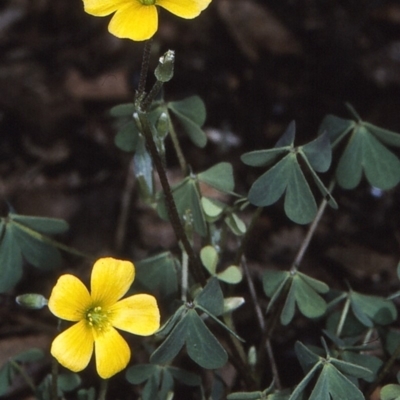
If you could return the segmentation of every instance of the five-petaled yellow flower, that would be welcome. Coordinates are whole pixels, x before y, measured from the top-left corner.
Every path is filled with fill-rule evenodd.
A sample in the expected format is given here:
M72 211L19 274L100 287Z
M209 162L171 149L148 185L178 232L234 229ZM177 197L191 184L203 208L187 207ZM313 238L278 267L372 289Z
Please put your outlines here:
M104 16L115 13L110 22L109 29L110 33L120 38L127 38L136 41L142 41L151 38L157 30L158 24L158 11L156 6L159 6L182 18L189 19L197 17L209 4L212 0L83 0L85 12L95 16Z
M59 318L77 323L56 337L52 344L51 353L61 365L75 372L81 371L88 365L94 349L98 374L105 379L112 376L126 367L130 359L130 347L115 328L138 335L147 336L153 334L160 326L160 315L156 300L153 296L145 294L138 294L120 300L126 293L134 280L135 270L132 262L108 258L101 258L95 262L91 276L91 294L80 280L74 276L69 274L61 276L52 291L48 304L50 311Z

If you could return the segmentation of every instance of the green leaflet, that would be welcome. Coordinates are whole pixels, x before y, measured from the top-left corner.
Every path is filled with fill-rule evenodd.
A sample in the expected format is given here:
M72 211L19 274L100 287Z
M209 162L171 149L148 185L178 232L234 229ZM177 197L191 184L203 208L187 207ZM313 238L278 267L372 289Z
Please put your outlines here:
M297 386L288 400L294 400L301 399L303 393L308 385L319 371L320 372L311 393L309 399L316 400L341 400L345 399L364 400L363 394L348 377L367 379L371 378L372 374L371 370L358 365L331 357L324 358L309 349L298 341L295 346L295 350L298 358L306 374L304 378Z
M269 206L276 202L284 195L284 209L287 216L293 221L299 224L306 224L312 221L317 212L316 201L298 161L298 155L305 161L305 165L311 174L318 188L322 194L327 199L330 206L337 208L337 204L315 172L327 172L331 163L331 147L327 132L311 142L299 147L294 147L295 127L294 121L289 126L281 138L273 149L257 151L244 154L241 158L245 164L253 166L268 166L272 163L276 163L257 179L251 187L248 196L250 203L260 207Z
M385 190L392 188L397 185L400 180L400 161L385 145L400 147L400 135L394 132L380 128L362 120L355 121L342 119L331 115L325 118L322 123L319 132L326 131L334 147L348 135L347 144L339 161L336 173L337 180L340 186L346 189L354 189L360 182L364 171L367 181L373 186Z
M186 133L194 144L199 147L203 148L207 142L207 137L200 127L204 124L206 117L206 112L205 105L199 96L192 96L180 101L166 103L168 107L179 120Z
M161 297L166 298L172 297L177 293L178 287L177 271L179 267L179 263L170 252L164 252L140 261L136 265L136 279L145 289L151 292L158 291Z
M227 361L227 353L215 337L210 331L194 309L190 309L186 313L176 325L167 338L151 356L150 360L154 364L165 364L174 358L185 343L188 354L197 364L206 369L214 369L222 367Z
M21 279L23 259L24 258L31 264L40 269L51 269L59 266L61 262L61 257L59 252L54 246L51 239L45 234L55 234L65 232L68 228L68 224L64 221L59 219L35 217L14 214L10 213L7 218L0 218L0 293L8 291L15 286L17 282Z
M272 297L270 303L274 303L283 295L286 296L281 315L281 324L288 325L294 316L296 304L303 315L309 318L317 318L322 316L325 312L327 308L326 302L320 295L320 293L325 293L329 290L328 286L324 283L299 272L294 274L284 271L267 271L263 277L263 283L264 291L268 297ZM284 293L284 288L288 290ZM268 310L272 305L270 304Z

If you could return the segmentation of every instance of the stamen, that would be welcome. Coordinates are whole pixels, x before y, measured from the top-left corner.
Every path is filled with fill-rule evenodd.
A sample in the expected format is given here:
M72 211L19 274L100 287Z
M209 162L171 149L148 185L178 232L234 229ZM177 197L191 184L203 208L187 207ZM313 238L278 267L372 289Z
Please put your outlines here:
M89 325L101 333L111 326L109 319L110 312L107 310L103 310L101 306L96 306L96 307L89 309L86 314L86 319Z

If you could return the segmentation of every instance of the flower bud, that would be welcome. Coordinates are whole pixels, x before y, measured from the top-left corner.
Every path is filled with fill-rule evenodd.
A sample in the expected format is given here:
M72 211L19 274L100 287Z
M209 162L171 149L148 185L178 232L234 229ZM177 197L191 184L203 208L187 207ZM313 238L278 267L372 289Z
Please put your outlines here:
M16 297L16 302L21 306L28 309L40 309L47 305L48 303L47 299L43 296L41 294L29 293L28 294L24 294Z
M157 80L161 82L167 82L172 79L174 72L174 68L175 52L172 50L168 50L164 55L160 57L158 65L155 70L155 75Z
M245 299L242 297L230 297L224 299L224 309L223 314L230 313L237 309L238 308L245 303Z

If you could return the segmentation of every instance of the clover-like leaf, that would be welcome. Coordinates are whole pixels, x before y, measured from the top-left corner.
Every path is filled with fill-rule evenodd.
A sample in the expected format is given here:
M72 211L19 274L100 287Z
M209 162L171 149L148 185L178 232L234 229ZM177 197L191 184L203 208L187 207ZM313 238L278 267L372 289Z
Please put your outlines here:
M213 222L220 217L226 207L226 205L220 201L216 199L210 198L203 196L201 199L201 204L203 208L205 216L209 222Z
M156 364L163 364L167 363L173 359L179 352L185 343L188 327L189 322L186 317L188 313L185 313L176 324L162 344L153 352L150 358L151 363Z
M320 172L326 172L329 168L331 163L332 155L331 147L328 135L327 133L323 133L314 140L310 142L305 145L300 147L300 151L303 151L310 164L315 171Z
M42 269L48 269L57 267L61 262L61 257L59 252L53 245L55 242L46 235L65 232L68 228L68 224L65 221L58 219L35 217L20 215L13 213L9 213L8 217L0 219L0 293L11 289L20 279L22 275L22 264L23 256L30 264Z
M227 362L227 353L212 333L208 329L203 321L198 315L195 309L188 309L184 316L180 320L172 330L166 339L155 351L151 356L150 359L153 364L163 364L168 362L176 356L185 343L189 356L198 364L202 367L208 369L213 369L221 367Z
M324 365L322 370L315 385L309 398L309 400L320 400L324 399L329 400L329 399L336 400L350 399L355 400L364 400L364 397L361 391L350 380L331 364L328 363Z
M327 115L323 120L319 128L319 135L323 134L325 131L328 135L330 140L334 147L356 126L356 122L352 120L340 118L333 115Z
M140 384L144 382L149 379L151 375L153 375L158 368L160 368L156 365L152 364L141 364L139 365L135 365L128 368L125 375L127 380L132 384Z
M218 273L217 276L218 279L225 282L229 284L236 284L242 281L243 276L242 272L239 267L235 265L230 265L232 266L229 266L224 270Z
M263 207L268 206L278 201L286 189L291 175L291 171L292 159L291 161L290 153L281 160L270 169L258 178L252 185L248 195L249 201L254 205Z
M188 328L186 340L187 344L187 350L189 355L197 364L206 369L214 369L222 367L227 362L228 358L226 351L206 326L195 310L190 310L186 318L190 321Z
M4 232L0 235L1 239L0 246L0 293L3 293L14 287L22 277L22 254L16 238L14 236L11 230L6 228L4 223L1 230Z
M383 387L380 392L380 399L383 400L400 400L400 385L398 384L388 384Z
M169 252L165 252L140 261L136 265L136 278L141 285L148 290L153 291L159 291L161 297L166 298L172 297L177 293L178 287L178 280L177 276L178 262L174 256Z
M388 325L397 319L397 311L392 301L381 297L369 295L365 295L352 291L350 295L351 305L351 309L358 320L364 325L368 327L372 327L376 324L381 325Z
M320 293L325 293L330 289L326 284L299 272L292 274L288 272L284 272L268 271L263 278L263 284L264 290L267 296L271 297L271 303L275 303L278 298L283 294L283 288L286 287L288 288L285 294L284 306L281 315L281 324L286 325L291 321L294 316L296 304L303 315L309 318L316 318L321 316L325 313L327 306L326 302L320 295ZM268 310L272 307L270 304Z
M167 367L169 371L176 380L185 385L190 386L198 386L201 384L201 380L200 376L194 373L192 373L180 368L170 366L168 367Z
M11 213L9 216L12 220L21 224L37 232L42 233L47 235L64 233L68 230L69 226L67 222L63 220L59 219L42 217L37 217L22 215Z
M339 161L336 173L337 180L340 186L346 189L354 189L360 182L364 172L369 183L373 186L383 190L389 189L397 185L400 180L400 160L385 145L400 147L400 135L373 125L360 119L357 122L332 116L327 116L321 124L320 132L325 131L327 132L334 148L344 137L348 136L348 142Z
M211 275L216 275L216 269L218 264L219 258L218 254L216 250L213 246L208 245L208 246L203 247L200 252L200 258L202 262L202 263Z
M191 219L190 224L194 226L195 231L202 236L206 236L207 232L206 224L203 209L201 204L200 195L197 188L197 183L195 179L191 177L187 177L172 189L173 196L177 207L178 212L181 218L187 220L189 215ZM168 215L164 197L161 198L157 205L157 210L161 218L168 220Z
M223 313L224 301L223 294L217 278L212 276L202 291L196 296L194 300L194 304L200 306L208 312L215 316L219 316Z
M132 152L136 150L139 138L139 132L136 124L134 120L131 120L121 127L114 139L116 146L120 149L127 152Z
M222 192L231 193L234 189L233 169L231 164L226 162L222 162L217 164L205 171L198 174L198 180L207 184Z
M167 104L168 108L172 111L179 120L186 133L187 133L192 142L199 147L204 147L207 142L207 137L200 127L204 124L206 117L206 110L203 101L197 96L193 96L180 101L170 102Z
M110 115L114 117L132 117L132 116L135 111L135 105L132 103L127 103L118 105L112 107L110 111Z
M202 248L200 252L200 257L203 264L210 274L218 279L227 283L234 284L239 283L242 279L242 273L239 267L232 265L222 271L217 273L217 267L219 259L218 253L214 247L209 245Z
M245 223L234 213L229 213L224 220L227 225L233 233L237 236L241 236L245 234L247 229Z
M276 145L275 149L264 151L246 153L242 157L242 161L249 165L256 166L268 165L277 161L272 167L258 178L251 187L248 196L249 202L259 207L268 206L276 202L285 194L284 207L286 215L293 221L299 224L306 224L312 221L317 212L316 202L297 158L298 154L304 160L316 183L318 188L331 206L337 209L337 204L315 172L324 172L329 168L331 161L331 147L327 133L323 134L313 141L296 149L293 145L295 134L295 124L291 123L286 131ZM284 156L278 161L279 156Z
M298 341L295 346L295 350L303 369L307 374L290 396L289 400L297 400L301 399L307 386L319 371L319 375L313 388L311 394L308 398L314 400L337 400L346 399L363 400L364 398L360 390L355 385L350 378L358 378L369 379L373 373L369 369L358 365L331 357L324 358L320 355L315 353Z
M371 355L362 353L358 353L354 351L345 350L341 354L342 359L347 362L353 364L363 367L372 373L367 373L361 377L368 382L372 382L375 380L378 373L383 364L383 361L376 357Z
M61 256L58 250L53 246L41 240L41 237L34 232L30 233L26 230L15 224L11 223L8 229L10 230L12 235L16 241L24 257L31 264L40 269L51 269L57 267L61 264Z

